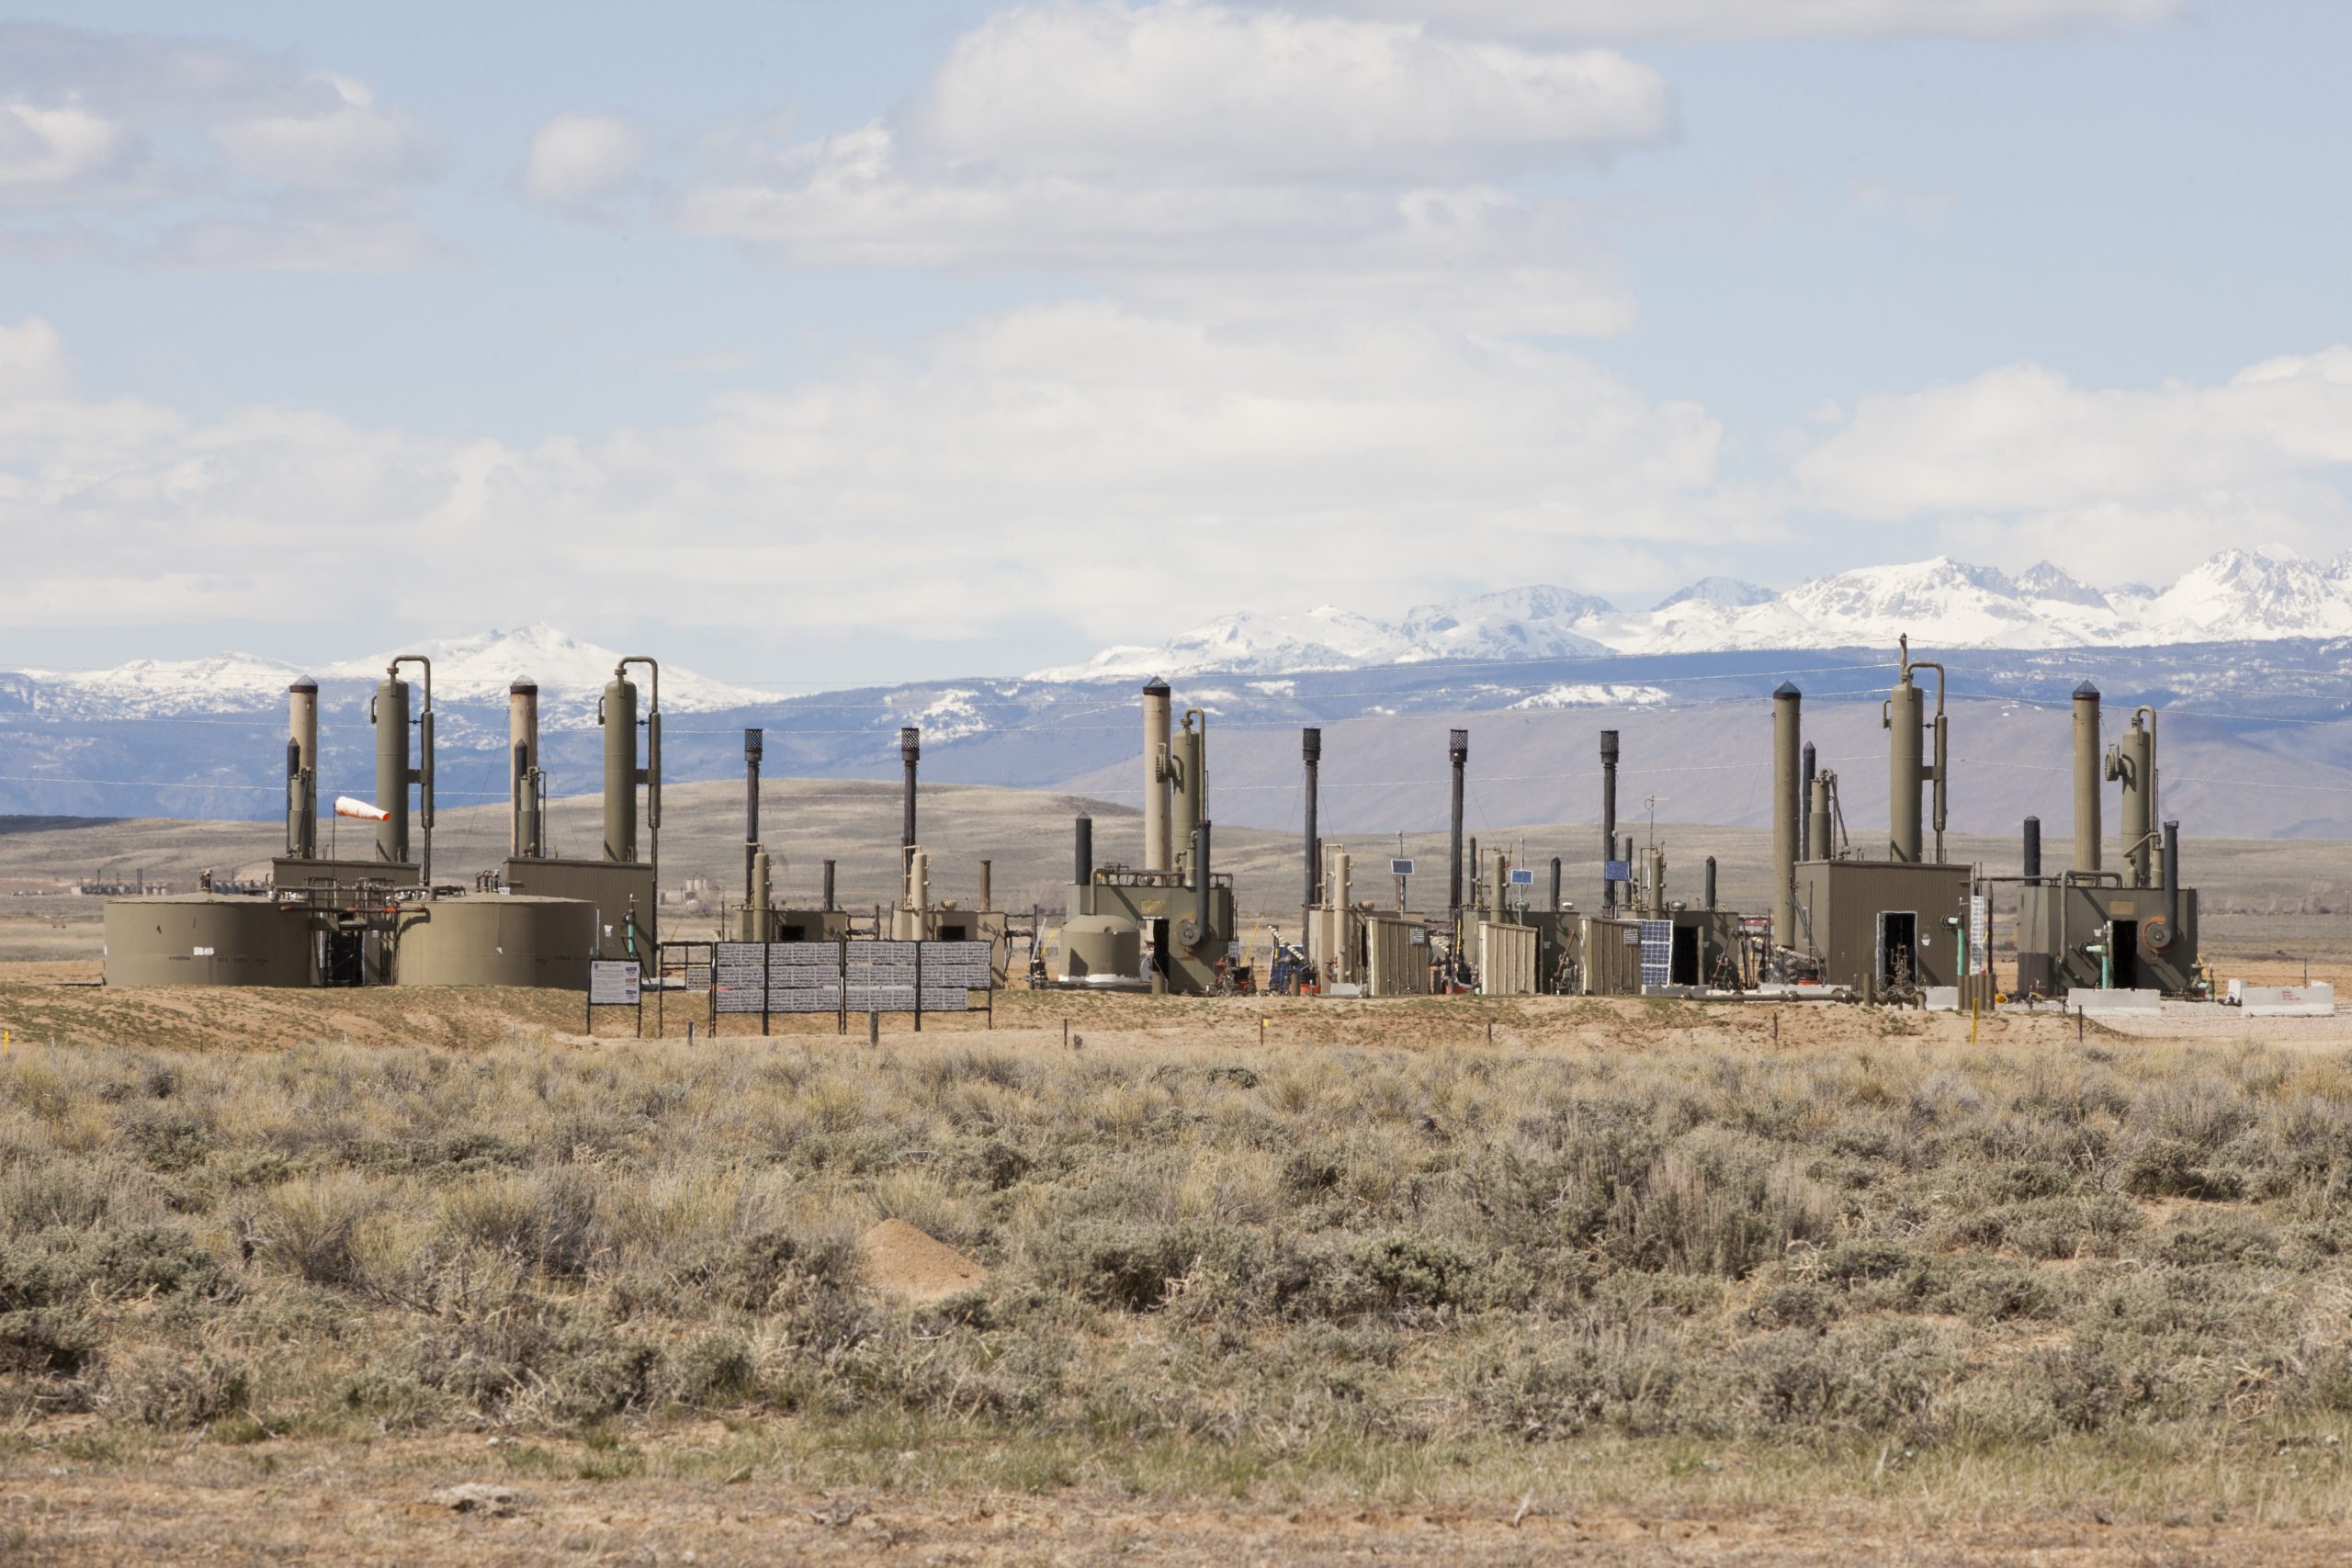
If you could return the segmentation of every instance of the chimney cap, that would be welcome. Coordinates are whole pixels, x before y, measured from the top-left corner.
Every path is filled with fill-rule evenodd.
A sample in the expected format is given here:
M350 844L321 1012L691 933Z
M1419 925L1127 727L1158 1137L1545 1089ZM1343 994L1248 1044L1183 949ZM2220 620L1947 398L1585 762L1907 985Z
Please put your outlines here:
M2090 681L2086 679L2073 691L2073 697L2077 700L2090 699L2096 701L2101 694L2098 687Z
M1141 688L1145 695L1167 695L1171 688L1162 677L1155 675Z
M510 694L536 694L539 689L536 681L526 675L517 675L510 684Z
M316 693L319 689L319 684L315 678L304 673L291 682L288 689L289 694L301 693Z
M1799 688L1792 682L1784 680L1771 694L1776 698L1792 698L1801 697L1802 694Z

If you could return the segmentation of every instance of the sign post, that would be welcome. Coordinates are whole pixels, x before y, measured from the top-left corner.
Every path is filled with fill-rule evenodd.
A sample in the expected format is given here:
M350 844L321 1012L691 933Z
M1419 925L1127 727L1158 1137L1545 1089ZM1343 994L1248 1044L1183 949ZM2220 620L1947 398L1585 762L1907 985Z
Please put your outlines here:
M594 1034L594 1010L599 1007L628 1007L636 1012L636 1036L642 1038L642 975L639 964L633 960L592 960L586 1010L587 1032Z

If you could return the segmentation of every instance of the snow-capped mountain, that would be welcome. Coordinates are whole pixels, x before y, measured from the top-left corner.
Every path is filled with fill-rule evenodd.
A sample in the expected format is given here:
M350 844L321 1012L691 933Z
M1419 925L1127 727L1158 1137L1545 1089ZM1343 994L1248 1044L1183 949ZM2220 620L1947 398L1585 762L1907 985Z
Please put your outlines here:
M381 679L395 652L422 654L432 660L435 704L504 703L510 683L527 674L540 685L543 723L576 722L592 705L621 656L541 624L460 638L430 640L396 650L320 665L308 671L330 690L339 683L371 683ZM139 660L105 671L23 671L28 710L70 718L146 718L246 712L282 705L288 685L305 671L282 660L234 652L185 660ZM767 694L671 668L662 670L661 698L664 709L703 711L751 705L767 700Z
M1415 607L1398 628L1413 643L1412 652L1402 662L1447 659L1513 659L1579 657L1607 651L1601 643L1571 628L1611 612L1608 601L1551 586L1537 586L1494 592L1450 604Z
M1037 672L1032 679L1058 682L1146 676L1160 671L1253 671L1289 672L1356 668L1409 661L1420 654L1420 643L1404 629L1331 606L1321 606L1299 615L1270 615L1246 610L1224 616L1157 647L1116 646L1102 650L1084 664Z
M428 640L411 647L336 663L314 671L320 679L380 680L395 652L421 654L431 660L436 701L504 701L513 680L526 675L539 685L542 703L595 696L612 678L621 653L578 639L542 623L504 630L494 629L467 637ZM682 669L664 667L660 673L662 707L690 712L754 705L765 699L766 694L718 682ZM630 678L643 684L646 672L633 668Z
M1544 585L1415 608L1395 625L1329 607L1292 618L1245 612L1211 622L1155 649L1114 648L1084 665L1037 672L1043 681L1220 672L1264 674L1447 660L1538 659L1891 645L1903 635L1922 649L2052 649L2352 636L2352 553L2321 564L2283 552L2229 548L2157 592L2135 584L2101 591L2043 561L2016 575L1941 557L1920 562L1860 568L1812 579L1780 593L1733 580L1711 577L1667 597L1650 610L1624 611L1593 596Z

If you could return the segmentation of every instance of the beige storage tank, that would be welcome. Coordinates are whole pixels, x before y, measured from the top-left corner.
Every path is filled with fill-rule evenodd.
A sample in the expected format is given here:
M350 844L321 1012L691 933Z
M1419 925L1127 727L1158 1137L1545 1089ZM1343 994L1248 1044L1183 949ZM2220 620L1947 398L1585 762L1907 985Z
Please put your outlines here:
M1116 978L1136 979L1142 975L1142 931L1136 922L1117 917L1078 915L1068 920L1063 931L1063 980L1071 981Z
M311 912L254 897L199 895L109 899L105 909L106 952L103 972L107 985L127 987L181 985L305 987L314 983L315 960Z
M434 900L401 911L394 979L402 986L496 986L588 989L590 961L597 955L599 937L595 907L582 900L513 895L485 895Z

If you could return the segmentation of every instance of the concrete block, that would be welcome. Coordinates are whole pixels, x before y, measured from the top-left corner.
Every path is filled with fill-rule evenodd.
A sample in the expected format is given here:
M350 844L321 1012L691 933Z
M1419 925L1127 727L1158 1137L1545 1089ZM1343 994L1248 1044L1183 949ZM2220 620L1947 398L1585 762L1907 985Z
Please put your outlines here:
M2066 1007L2090 1013L2109 1012L2155 1013L2161 1011L2162 995L2155 989L2089 988L2069 988Z
M2305 986L2278 987L2243 986L2233 982L2232 988L2247 1017L2332 1017L2335 1011L2332 983L2320 983Z
M1960 987L1956 986L1943 987L1931 986L1924 988L1925 1006L1928 1010L1956 1012L1960 1010Z

